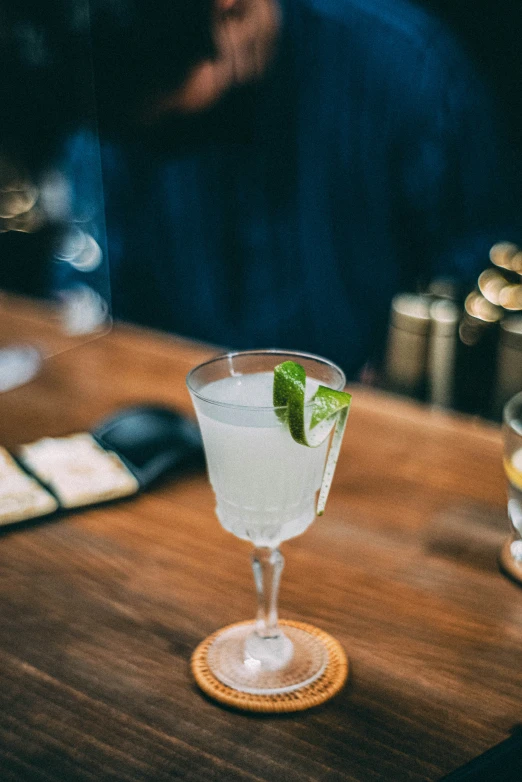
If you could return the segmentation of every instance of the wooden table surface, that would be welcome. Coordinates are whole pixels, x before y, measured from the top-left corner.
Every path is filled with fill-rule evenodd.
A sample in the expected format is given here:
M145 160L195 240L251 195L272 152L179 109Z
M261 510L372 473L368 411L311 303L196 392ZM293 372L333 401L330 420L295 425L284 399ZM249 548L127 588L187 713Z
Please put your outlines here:
M351 661L350 682L338 697L311 712L279 717L259 717L226 710L204 697L190 678L189 661L192 650L208 634L226 624L255 615L255 599L247 545L221 529L213 513L213 494L204 474L164 483L140 497L11 531L0 539L0 779L27 782L211 780L318 780L436 780L507 736L522 714L522 589L498 573L496 552L508 533L499 429L475 420L453 416L356 386L343 452L326 513L302 536L282 545L286 561L280 597L280 615L316 624L342 641ZM193 414L183 378L191 367L213 352L204 346L120 325L110 335L49 360L37 380L0 397L0 442L9 447L46 435L60 435L92 427L101 417L134 402L161 402Z

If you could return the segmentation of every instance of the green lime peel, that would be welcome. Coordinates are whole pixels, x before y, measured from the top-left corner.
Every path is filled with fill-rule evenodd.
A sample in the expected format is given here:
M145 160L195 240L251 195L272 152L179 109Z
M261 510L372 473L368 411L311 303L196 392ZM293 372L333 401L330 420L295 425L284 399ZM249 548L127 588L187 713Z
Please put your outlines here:
M292 438L301 445L308 447L316 447L323 443L332 431L332 420L335 416L334 429L320 489L317 505L317 515L323 515L335 470L345 429L352 396L348 392L337 391L322 385L320 385L310 401L312 408L309 431L306 430L305 409L306 372L300 364L292 361L285 361L274 368L273 405L277 408L284 408L277 411L279 418L287 424Z

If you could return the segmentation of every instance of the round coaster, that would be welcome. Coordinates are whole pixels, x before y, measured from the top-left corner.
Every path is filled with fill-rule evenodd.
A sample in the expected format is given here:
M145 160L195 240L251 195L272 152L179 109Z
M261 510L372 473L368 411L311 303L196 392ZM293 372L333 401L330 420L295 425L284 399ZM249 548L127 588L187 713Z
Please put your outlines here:
M268 713L285 713L305 710L322 704L338 693L345 683L348 675L348 660L340 643L329 634L309 624L287 620L281 620L280 625L299 629L311 634L323 643L328 655L328 660L324 672L311 683L289 692L272 695L252 694L235 690L219 681L209 669L207 660L208 650L219 633L238 627L253 625L251 621L236 623L217 631L200 643L193 653L191 661L191 669L197 684L208 696L230 707L245 711Z
M521 584L522 584L522 563L517 562L513 557L511 553L511 545L515 539L514 537L509 537L503 544L499 554L499 563L502 570L511 578Z

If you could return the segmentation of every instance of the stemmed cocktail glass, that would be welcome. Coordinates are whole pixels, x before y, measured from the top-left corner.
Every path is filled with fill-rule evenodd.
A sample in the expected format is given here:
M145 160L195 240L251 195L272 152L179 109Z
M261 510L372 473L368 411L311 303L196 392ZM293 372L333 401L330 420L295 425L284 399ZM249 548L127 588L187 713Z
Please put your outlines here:
M508 484L508 515L511 523L512 533L509 539L505 543L501 553L501 562L505 570L522 583L522 391L508 401L504 408L503 417L504 467Z
M271 695L291 692L308 685L320 678L328 663L328 650L318 635L294 623L284 623L284 630L278 621L277 600L279 583L284 561L279 549L280 543L304 532L316 516L316 495L321 485L329 443L328 435L317 447L307 447L294 441L279 409L272 405L273 368L285 361L297 362L306 370L308 400L320 384L340 392L346 383L343 372L331 362L309 354L264 350L233 353L215 358L193 369L186 378L203 437L209 476L217 501L216 514L223 527L238 537L253 544L252 563L258 601L257 620L227 627L217 633L207 651L207 665L218 681L234 690L255 695ZM304 401L305 424L310 424L312 402Z

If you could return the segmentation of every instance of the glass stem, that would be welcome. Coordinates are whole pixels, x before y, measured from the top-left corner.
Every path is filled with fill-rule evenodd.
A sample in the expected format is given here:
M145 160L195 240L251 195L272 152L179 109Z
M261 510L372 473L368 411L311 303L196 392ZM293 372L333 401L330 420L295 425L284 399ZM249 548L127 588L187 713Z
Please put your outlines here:
M260 547L254 549L251 559L258 600L258 606L256 624L256 633L261 639L279 638L282 634L278 626L278 594L281 575L284 565L284 558L277 548Z

